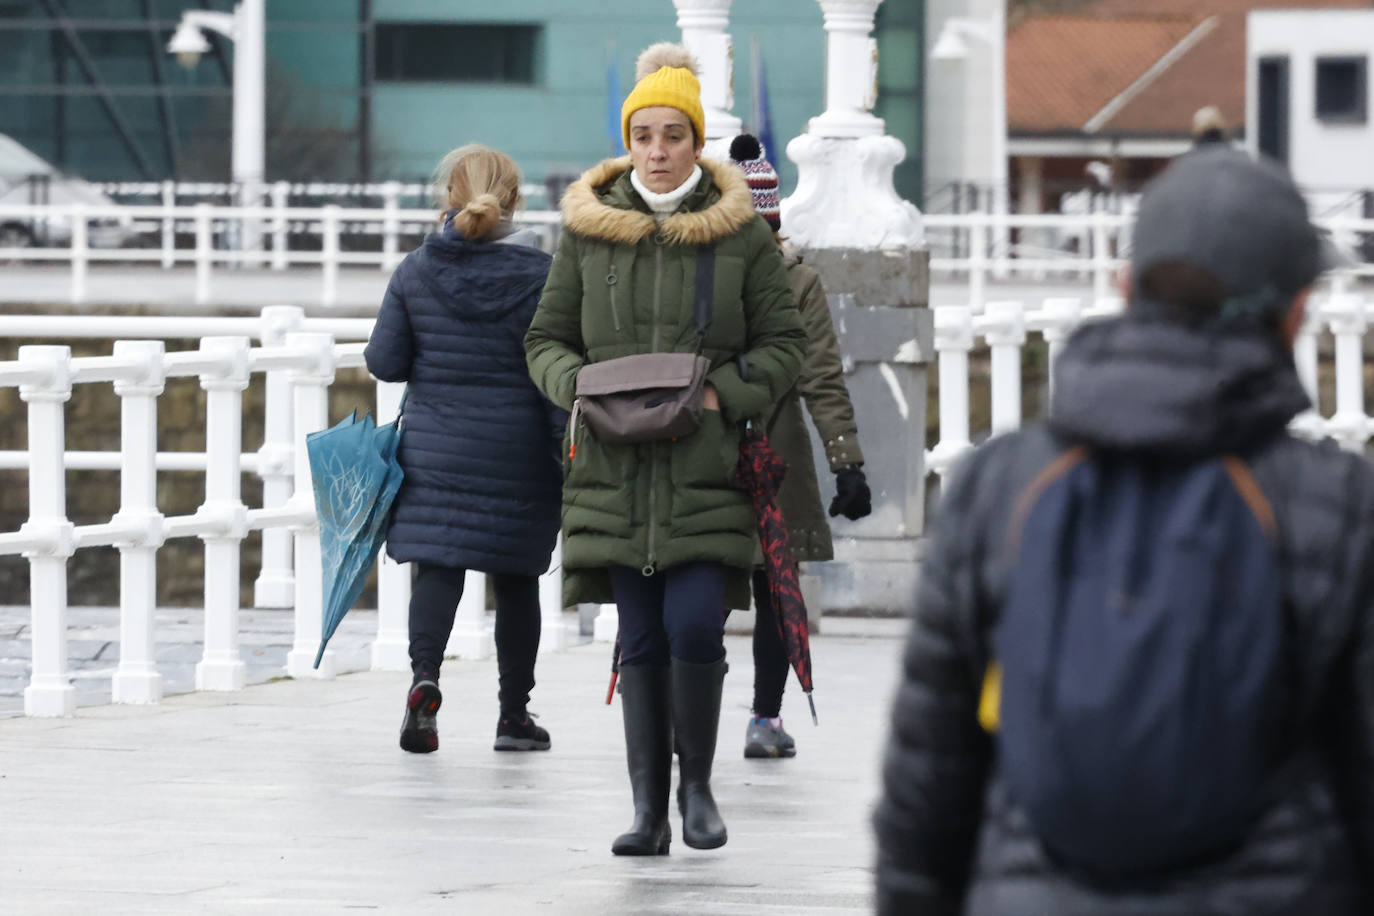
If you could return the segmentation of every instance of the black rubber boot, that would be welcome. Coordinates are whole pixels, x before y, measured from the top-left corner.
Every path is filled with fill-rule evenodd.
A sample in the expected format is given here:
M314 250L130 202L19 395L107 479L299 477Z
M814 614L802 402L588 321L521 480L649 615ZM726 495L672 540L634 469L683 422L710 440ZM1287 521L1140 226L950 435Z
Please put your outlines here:
M634 803L634 821L629 831L616 838L611 851L617 855L668 855L671 833L668 811L672 746L672 714L669 696L669 672L667 668L654 666L621 666L619 678L625 735L627 762Z
M727 842L727 832L711 792L710 781L717 738L725 664L723 660L707 664L695 664L673 659L671 665L671 690L674 728L679 753L681 796L683 808L683 841L692 848L710 849L722 846Z

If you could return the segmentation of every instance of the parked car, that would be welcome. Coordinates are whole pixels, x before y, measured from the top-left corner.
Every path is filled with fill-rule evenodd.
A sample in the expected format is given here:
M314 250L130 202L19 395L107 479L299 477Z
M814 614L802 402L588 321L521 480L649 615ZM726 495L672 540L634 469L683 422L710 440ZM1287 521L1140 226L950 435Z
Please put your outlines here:
M88 181L65 174L9 136L0 133L0 206L37 204L57 206L83 204L93 207L120 207L117 203ZM0 249L29 247L37 245L68 246L72 236L72 220L66 215L38 218L0 213ZM104 215L88 220L88 240L91 247L106 248L121 247L137 233L132 218L124 215Z

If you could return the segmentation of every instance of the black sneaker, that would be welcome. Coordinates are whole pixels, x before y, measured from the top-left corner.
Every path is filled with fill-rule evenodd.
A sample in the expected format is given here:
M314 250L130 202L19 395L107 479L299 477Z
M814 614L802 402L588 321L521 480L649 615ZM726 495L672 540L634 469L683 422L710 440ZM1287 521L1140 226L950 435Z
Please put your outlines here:
M535 724L529 714L525 714L522 718L503 716L499 719L494 749L498 751L517 751L548 750L551 746L549 734L547 730Z
M400 735L400 745L403 750L413 753L431 753L438 749L439 743L437 731L436 714L442 703L442 697L438 684L431 680L420 680L413 685L407 697L406 711Z

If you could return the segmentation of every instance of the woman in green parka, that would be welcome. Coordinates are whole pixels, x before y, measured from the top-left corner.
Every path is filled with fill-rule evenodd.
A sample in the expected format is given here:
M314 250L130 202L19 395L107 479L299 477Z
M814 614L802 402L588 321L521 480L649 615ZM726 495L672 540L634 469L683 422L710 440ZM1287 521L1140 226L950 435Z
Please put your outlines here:
M601 162L570 187L563 200L564 231L538 308L525 340L531 378L555 404L571 410L578 372L584 365L639 353L697 351L698 342L693 313L698 258L713 257L712 311L700 352L710 359L702 424L696 432L677 440L627 445L599 442L582 423L572 424L564 453L563 509L565 604L615 601L620 617L622 707L635 816L632 828L613 842L614 854L665 855L669 845L668 802L674 733L680 753L684 843L696 848L718 848L728 836L709 789L725 668L722 607L747 607L756 536L750 498L734 483L741 423L761 417L794 384L806 341L772 231L756 213L743 175L732 165L700 159L705 121L694 64L684 48L660 43L640 55L636 86L623 104L622 124L629 157Z
M773 449L789 464L776 501L786 522L792 555L797 562L832 560L833 544L814 466L811 439L803 419L802 400L823 443L828 466L836 479L836 493L829 506L829 515L856 520L871 514L871 496L864 472L853 405L845 383L840 348L820 276L794 253L784 252L788 279L806 331L808 346L797 386L771 412L765 428ZM745 758L795 757L795 743L783 726L780 712L789 666L764 571L759 567L752 578L757 612L753 630L754 698L745 737ZM781 228L777 175L756 137L745 133L731 141L730 157L744 173L757 211L777 234Z

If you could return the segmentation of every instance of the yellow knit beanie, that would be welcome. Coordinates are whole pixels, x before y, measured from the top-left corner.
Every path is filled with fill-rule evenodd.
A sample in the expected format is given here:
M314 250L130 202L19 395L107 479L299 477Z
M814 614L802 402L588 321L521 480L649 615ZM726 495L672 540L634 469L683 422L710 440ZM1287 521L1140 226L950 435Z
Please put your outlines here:
M630 119L634 112L644 108L662 106L674 108L686 114L693 125L697 144L705 141L705 124L696 64L688 51L679 44L663 42L649 46L638 58L636 70L637 83L622 106L622 128L626 149L630 146Z

